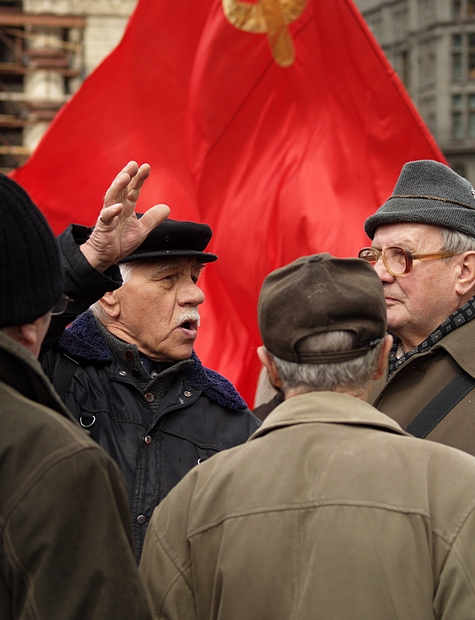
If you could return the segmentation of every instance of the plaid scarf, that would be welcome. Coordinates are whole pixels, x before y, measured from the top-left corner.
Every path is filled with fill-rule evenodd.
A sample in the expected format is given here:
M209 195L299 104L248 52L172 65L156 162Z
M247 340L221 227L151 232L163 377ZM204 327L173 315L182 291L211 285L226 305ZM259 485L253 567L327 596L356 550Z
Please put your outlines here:
M394 342L389 357L389 376L390 378L399 367L416 354L427 352L446 335L475 317L475 296L455 311L446 319L421 343L416 347L404 354L400 355L401 342L398 338L394 336Z

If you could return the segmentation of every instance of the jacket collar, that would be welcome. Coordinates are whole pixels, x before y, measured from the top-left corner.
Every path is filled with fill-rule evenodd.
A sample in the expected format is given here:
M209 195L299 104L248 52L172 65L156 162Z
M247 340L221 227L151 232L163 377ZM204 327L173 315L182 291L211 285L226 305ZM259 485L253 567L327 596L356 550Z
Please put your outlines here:
M92 312L88 310L77 318L63 334L59 341L59 348L63 353L80 361L94 364L99 363L103 364L112 362L113 354L100 329ZM231 383L224 377L218 373L203 366L197 355L194 351L191 358L194 363L182 370L182 364L177 364L177 372L183 372L187 382L190 387L201 392L213 401L221 406L239 410L247 409L247 405Z
M427 354L433 349L440 347L446 349L459 365L471 375L475 377L475 365L471 346L467 347L466 343L471 343L472 339L467 339L467 329L463 329L463 334L460 333L460 328L470 323L472 329L475 333L475 295L472 298L446 318L427 338L416 347L398 358L397 354L400 340L394 336L394 342L388 358L388 375L389 379L401 367L414 356Z
M275 429L298 424L323 423L365 426L379 429L383 431L409 436L396 422L367 403L350 395L334 392L311 392L292 397L282 403L267 416L262 425L250 438L254 439Z
M400 370L407 367L413 359L420 358L429 354L433 351L443 349L452 357L459 367L466 371L470 375L475 378L475 357L473 354L473 343L475 336L475 319L471 321L459 326L459 328L446 334L435 344L429 349L423 352L417 353L404 361L390 376L388 370L384 377L374 383L371 394L372 395L378 394L387 381L391 381L393 377L398 376Z
M0 379L28 399L51 409L76 422L57 394L38 361L27 349L5 334L0 331Z

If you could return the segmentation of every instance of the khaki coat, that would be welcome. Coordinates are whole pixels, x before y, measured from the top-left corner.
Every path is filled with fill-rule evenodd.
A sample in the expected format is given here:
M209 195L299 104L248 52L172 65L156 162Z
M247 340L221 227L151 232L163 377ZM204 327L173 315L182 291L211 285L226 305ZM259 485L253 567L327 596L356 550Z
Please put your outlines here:
M171 620L409 620L473 620L475 609L475 459L465 453L406 435L396 423L367 404L344 393L316 392L293 397L277 407L244 445L223 452L194 468L156 509L149 528L139 570L151 599L153 617Z
M374 384L369 401L380 410L396 421L405 428L434 396L462 370L475 378L475 318L444 337L426 353L415 355L403 364L391 377L387 382L387 375ZM475 388L461 399L438 425L427 435L426 439L454 447L475 455Z

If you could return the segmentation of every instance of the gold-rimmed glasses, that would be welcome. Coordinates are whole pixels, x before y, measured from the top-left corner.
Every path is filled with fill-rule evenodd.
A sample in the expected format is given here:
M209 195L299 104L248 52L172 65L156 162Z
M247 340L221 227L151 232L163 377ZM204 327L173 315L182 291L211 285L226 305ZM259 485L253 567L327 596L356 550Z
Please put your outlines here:
M382 259L386 269L392 276L403 276L408 274L413 269L413 260L425 260L446 258L454 256L454 253L446 252L418 253L413 253L401 247L394 246L386 248L382 251L373 247L362 248L357 256L373 265L375 265L379 259Z

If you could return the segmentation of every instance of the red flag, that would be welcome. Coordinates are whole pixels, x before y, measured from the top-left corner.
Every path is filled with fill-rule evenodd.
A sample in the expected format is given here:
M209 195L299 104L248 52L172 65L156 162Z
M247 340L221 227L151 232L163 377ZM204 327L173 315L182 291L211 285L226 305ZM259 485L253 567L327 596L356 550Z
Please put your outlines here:
M261 344L256 319L257 298L263 279L270 271L302 255L325 251L341 256L353 256L367 242L362 223L390 194L404 162L416 159L445 160L351 0L260 0L261 5L232 0L196 0L192 3L173 0L140 0L121 42L58 115L32 157L11 175L29 192L58 233L71 221L90 225L95 221L104 193L115 174L129 159L151 163L152 172L138 204L143 210L160 201L169 204L174 218L209 222L215 233L209 249L219 255L219 262L207 268L202 283L207 297L196 349L205 364L230 377L252 407L259 365L255 349ZM224 15L223 3L233 22Z

